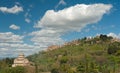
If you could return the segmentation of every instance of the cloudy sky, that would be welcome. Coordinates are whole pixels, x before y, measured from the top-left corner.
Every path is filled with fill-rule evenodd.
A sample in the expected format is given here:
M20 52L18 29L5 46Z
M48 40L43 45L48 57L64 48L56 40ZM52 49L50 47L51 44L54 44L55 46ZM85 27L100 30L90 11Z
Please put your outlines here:
M1 0L0 3L0 55L1 53L0 58L9 57L15 57L19 54L17 53L23 52L27 55L29 55L38 52L38 51L46 49L48 46L57 44L58 45L62 44L62 43L87 36L94 36L98 34L107 34L107 35L119 38L120 36L120 22L119 24L120 18L120 0Z

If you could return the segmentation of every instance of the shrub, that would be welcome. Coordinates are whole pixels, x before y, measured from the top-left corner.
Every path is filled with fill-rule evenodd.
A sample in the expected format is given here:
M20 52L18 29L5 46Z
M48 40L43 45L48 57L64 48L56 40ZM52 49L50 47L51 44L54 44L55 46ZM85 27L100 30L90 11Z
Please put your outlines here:
M26 69L23 67L17 66L19 67L10 68L12 67L7 67L1 70L0 73L26 73Z
M109 46L107 51L109 55L110 54L115 54L119 49L120 51L120 48L114 45L110 45L112 46Z
M51 73L59 73L58 69L56 68L55 68L51 70Z

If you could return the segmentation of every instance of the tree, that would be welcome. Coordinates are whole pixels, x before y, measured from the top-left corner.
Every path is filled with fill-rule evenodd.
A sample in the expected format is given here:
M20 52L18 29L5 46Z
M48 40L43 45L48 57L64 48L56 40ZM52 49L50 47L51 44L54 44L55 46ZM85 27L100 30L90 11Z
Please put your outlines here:
M51 71L51 73L59 73L59 70L57 68L53 68Z
M1 73L26 73L27 72L25 68L23 67L17 66L19 67L12 67L14 68L9 67L3 68L0 72Z
M119 50L120 50L120 48L117 46L119 45L115 43L111 43L113 44L109 44L111 45L109 46L107 51L109 55L110 54L114 54Z
M84 73L85 71L85 65L81 63L80 63L77 68L77 71Z
M105 35L101 34L100 37L101 40L106 41L107 39L107 35Z
M63 56L62 58L61 56L60 63L60 64L67 63L68 59L68 57L67 56Z

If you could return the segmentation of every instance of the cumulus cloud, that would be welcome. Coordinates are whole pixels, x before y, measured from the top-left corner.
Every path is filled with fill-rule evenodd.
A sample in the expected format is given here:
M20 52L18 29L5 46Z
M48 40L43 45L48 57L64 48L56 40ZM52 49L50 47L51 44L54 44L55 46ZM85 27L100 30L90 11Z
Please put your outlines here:
M109 36L113 36L111 37L116 38L120 39L120 34L116 34L112 32L106 35Z
M7 32L5 33L0 33L0 44L1 42L12 43L22 43L23 41L21 40L25 37L23 36L16 35L11 32Z
M14 24L13 24L9 26L9 28L15 30L19 30L20 28L20 27Z
M14 7L10 8L4 7L0 7L0 11L4 13L10 13L15 14L23 11L23 8L19 6L15 5Z
M112 5L108 4L92 4L88 5L84 4L77 4L77 5L69 7L70 8L66 8L62 10L57 11L51 10L46 11L45 15L42 17L34 27L39 28L41 28L41 30L32 32L31 35L34 37L30 40L33 41L35 43L41 44L44 43L44 45L49 45L47 44L51 45L60 42L58 43L64 42L61 37L63 35L66 33L76 31L74 32L79 32L85 27L90 24L93 24L98 22L99 21L100 21L104 14L105 14L110 11L110 10L112 7ZM46 43L47 42L49 43Z
M112 5L100 4L84 5L86 4L77 4L77 5L61 10L56 12L53 10L48 10L40 21L38 21L38 24L36 26L38 29L39 27L42 28L40 27L45 28L50 28L54 30L56 30L56 29L62 32L73 31L79 31L84 27L89 24L97 23L99 20L100 22L100 20L105 13L106 13L111 9Z
M27 44L24 42L24 37L26 36L23 36L17 35L11 32L3 32L5 33L0 33L0 49L1 57L6 57L10 56L13 57L18 55L18 53L22 51L23 52L27 55L29 55L38 51L38 48L40 51L40 47L38 46Z
M40 30L36 31L34 31L28 35L33 37L31 39L31 41L35 44L29 45L31 44L25 44L24 40L24 36L17 35L11 32L1 33L0 34L0 52L2 55L3 56L8 56L8 55L12 56L17 55L19 51L23 51L24 52L28 55L38 51L39 50L43 49L50 45L53 45L58 44L58 45L63 43L65 41L60 37L66 33L73 31L78 32L82 30L85 27L90 24L93 24L99 22L102 17L105 14L112 8L112 5L106 4L93 4L89 5L83 4L77 4L77 5L66 8L62 10L57 11L57 12L53 10L48 10L45 14L38 22L35 26L36 28L40 28Z
M40 31L35 31L29 34L34 37L30 40L32 41L36 44L34 45L43 45L41 47L47 48L47 46L54 45L56 44L59 45L64 42L60 37L60 34L55 31L54 31L50 29L43 29Z

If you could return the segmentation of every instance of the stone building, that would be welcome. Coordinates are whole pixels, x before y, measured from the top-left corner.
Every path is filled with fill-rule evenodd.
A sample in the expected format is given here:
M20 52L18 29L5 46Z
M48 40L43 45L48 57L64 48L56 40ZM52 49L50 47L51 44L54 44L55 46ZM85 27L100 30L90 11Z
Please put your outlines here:
M30 64L29 60L26 58L25 57L23 53L20 53L18 57L14 59L14 64L12 64L12 67L21 66L29 66Z
M60 48L60 46L56 45L51 45L53 46L49 46L47 49L47 51L55 50L56 49Z

